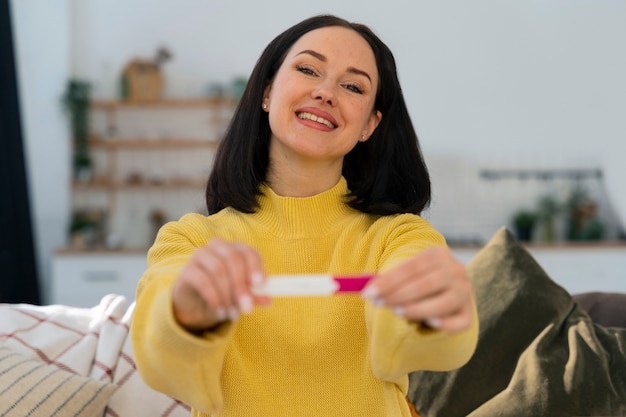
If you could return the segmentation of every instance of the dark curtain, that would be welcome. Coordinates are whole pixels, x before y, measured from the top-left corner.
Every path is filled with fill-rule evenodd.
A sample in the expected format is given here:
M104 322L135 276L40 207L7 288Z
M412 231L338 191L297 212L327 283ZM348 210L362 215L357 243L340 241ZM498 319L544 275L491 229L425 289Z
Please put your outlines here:
M0 302L40 304L40 299L30 214L30 209L19 106L16 68L10 7L10 0L0 0Z

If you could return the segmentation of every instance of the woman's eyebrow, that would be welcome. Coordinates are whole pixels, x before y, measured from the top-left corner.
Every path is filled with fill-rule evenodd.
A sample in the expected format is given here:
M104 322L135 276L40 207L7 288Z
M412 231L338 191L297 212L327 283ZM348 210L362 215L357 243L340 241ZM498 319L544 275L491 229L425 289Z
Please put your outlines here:
M326 56L318 52L311 50L307 49L302 51L295 55L298 56L302 54L308 54L323 62L327 62L327 60ZM359 75L365 76L370 82L371 84L371 78L369 74L367 72L354 67L348 67L347 72Z
M298 56L303 54L307 54L311 55L319 60L323 62L327 62L327 60L326 56L318 52L312 50L308 50L308 49L302 51L295 55Z

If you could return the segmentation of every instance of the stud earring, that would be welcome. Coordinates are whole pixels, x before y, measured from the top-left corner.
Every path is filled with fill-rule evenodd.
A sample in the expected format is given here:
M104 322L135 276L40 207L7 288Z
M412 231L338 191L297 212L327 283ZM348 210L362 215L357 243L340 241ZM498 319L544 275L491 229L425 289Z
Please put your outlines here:
M366 135L364 134L361 135L361 140L365 140L366 139Z
M263 103L262 108L265 110L267 110L268 107L266 103Z

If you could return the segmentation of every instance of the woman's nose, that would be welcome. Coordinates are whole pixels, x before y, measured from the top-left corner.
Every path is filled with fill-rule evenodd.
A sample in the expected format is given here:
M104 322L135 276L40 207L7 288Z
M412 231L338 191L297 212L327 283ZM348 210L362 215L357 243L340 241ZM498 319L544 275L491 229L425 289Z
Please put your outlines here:
M319 100L328 104L334 106L336 102L336 99L334 91L334 87L327 82L324 82L319 84L318 88L313 91L313 97L315 100Z

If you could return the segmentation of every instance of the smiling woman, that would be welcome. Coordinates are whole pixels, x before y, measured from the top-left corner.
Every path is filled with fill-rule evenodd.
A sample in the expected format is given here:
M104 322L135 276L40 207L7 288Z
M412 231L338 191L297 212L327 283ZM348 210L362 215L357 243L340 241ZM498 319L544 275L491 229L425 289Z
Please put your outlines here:
M430 178L419 149L417 136L413 127L398 80L395 61L391 52L368 27L328 17L321 17L304 21L284 32L270 43L259 59L252 73L246 90L220 148L206 189L207 207L213 213L230 206L244 212L253 212L257 204L258 186L265 181L268 169L271 130L266 113L270 103L262 101L272 81L283 68L283 62L292 58L293 71L299 71L302 77L316 78L315 71L307 66L324 64L322 57L328 59L319 47L295 46L296 42L305 41L317 29L335 32L343 30L356 39L356 44L342 45L346 49L338 55L354 56L353 47L360 50L360 62L352 62L340 69L351 77L342 81L343 90L357 95L354 82L358 81L360 89L371 88L360 96L375 97L373 105L363 117L378 116L379 122L373 131L358 131L359 142L343 159L342 175L348 180L350 192L349 205L361 211L385 215L402 212L420 213L430 203ZM330 116L329 112L310 100L316 117ZM369 62L362 62L373 54L375 67ZM353 74L366 71L369 77ZM334 41L330 43L337 49L341 46ZM338 121L325 118L336 126ZM376 166L375 170L365 168Z
M309 415L411 416L412 410L406 399L409 372L416 370L450 370L467 363L477 343L478 322L472 290L463 264L452 257L441 234L419 214L430 202L430 180L400 88L393 56L385 44L367 27L332 16L314 16L287 29L267 46L257 63L217 153L206 191L208 217L192 213L162 227L148 257L149 265L138 286L136 308L131 329L138 369L148 384L192 406L194 416ZM306 287L328 276L353 277L371 276L363 288L350 282L351 295L289 294L263 291L270 275L278 281L295 276Z

